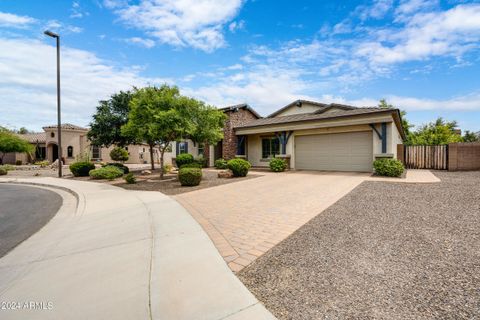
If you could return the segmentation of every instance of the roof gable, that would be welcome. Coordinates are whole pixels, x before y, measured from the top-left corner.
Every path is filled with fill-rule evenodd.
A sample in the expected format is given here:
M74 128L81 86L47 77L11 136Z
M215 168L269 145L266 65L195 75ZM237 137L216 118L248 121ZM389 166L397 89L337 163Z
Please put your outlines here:
M225 113L232 112L236 112L241 109L248 111L256 117L257 119L262 118L256 111L247 104L245 103L241 104L240 104L224 107L218 109Z
M289 116L297 114L303 114L314 113L322 110L330 106L327 104L304 100L297 100L272 113L266 118L280 117L285 116Z

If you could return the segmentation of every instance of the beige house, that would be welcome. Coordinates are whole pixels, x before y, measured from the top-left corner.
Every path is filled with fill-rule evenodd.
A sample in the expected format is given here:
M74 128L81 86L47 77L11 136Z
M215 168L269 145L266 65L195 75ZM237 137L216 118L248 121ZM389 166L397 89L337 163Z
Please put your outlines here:
M269 160L273 157L279 157L287 159L291 169L305 170L350 171L371 172L373 161L377 158L397 158L397 144L402 144L405 137L404 131L402 127L399 109L363 108L337 104L326 104L302 100L296 100L265 118L257 119L242 125L236 126L235 131L238 141L238 155L243 156L249 160L253 166L262 167L268 166Z
M76 161L79 158L87 154L91 157L92 161L105 162L111 162L110 153L114 146L107 147L109 148L92 146L87 137L88 129L71 124L62 124L62 156L66 165ZM14 163L19 160L23 163L31 163L41 160L47 160L51 163L58 159L59 151L58 144L57 129L56 125L42 127L45 132L19 135L35 146L35 153L30 155L22 153L8 154L5 158L5 163ZM129 159L124 163L131 164L146 164L150 163L150 154L148 145L143 144L137 145L129 145L125 147L129 154ZM154 162L158 164L160 162L158 149L154 149ZM165 153L165 163L171 163L171 153Z
M297 100L264 118L260 117L252 108L245 104L228 107L222 109L227 115L227 121L224 130L225 139L216 146L209 146L210 166L217 158L245 157L254 167L268 167L270 160L274 157L284 158L288 161L290 169L303 170L350 171L371 172L374 159L379 158L397 158L397 145L402 144L405 137L399 110L370 107L362 108L338 104L327 104L302 100ZM189 140L184 140L173 145L173 155L186 152L196 156L201 155L196 144Z

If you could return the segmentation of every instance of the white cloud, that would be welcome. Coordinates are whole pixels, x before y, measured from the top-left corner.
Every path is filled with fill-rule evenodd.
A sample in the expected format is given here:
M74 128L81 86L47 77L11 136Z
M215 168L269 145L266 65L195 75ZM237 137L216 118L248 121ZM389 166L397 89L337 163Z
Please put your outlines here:
M0 27L24 28L36 22L36 19L32 18L28 16L22 16L4 12L0 12Z
M56 105L55 48L40 41L29 39L10 39L0 38L0 71L1 75L0 80L0 110L2 124L14 125L18 127L24 126L33 129L39 129L44 125L55 123ZM149 84L160 84L170 80L158 78L145 78L139 75L139 68L119 68L87 51L64 47L61 52L62 82L62 113L63 121L86 126L90 121L97 105L98 100L107 98L116 91L129 89L133 86L141 86Z
M115 12L125 24L147 32L151 36L158 38L160 42L175 46L181 47L190 46L208 52L210 52L226 45L223 34L223 29L226 24L238 14L242 4L242 0L141 0L138 4L132 5L128 5L124 3L109 0L103 3L110 8L114 8Z
M73 0L71 10L70 8L71 13L69 17L72 18L82 18L89 15L89 12L88 12L83 9L78 1L74 1Z
M43 29L47 29L55 32L64 33L79 33L83 32L83 28L63 23L59 21L55 20L51 20L47 21Z
M132 37L124 40L128 43L139 45L142 46L146 48L151 48L155 46L155 41L154 41L150 39L146 39L138 37Z
M236 31L244 29L245 25L245 21L243 20L239 20L241 21L234 21L230 23L228 27L230 31L230 32L235 33Z
M357 11L359 16L361 20L365 20L369 18L380 19L382 18L392 9L393 5L393 0L374 0L372 5L370 6L362 6L358 7L356 11Z

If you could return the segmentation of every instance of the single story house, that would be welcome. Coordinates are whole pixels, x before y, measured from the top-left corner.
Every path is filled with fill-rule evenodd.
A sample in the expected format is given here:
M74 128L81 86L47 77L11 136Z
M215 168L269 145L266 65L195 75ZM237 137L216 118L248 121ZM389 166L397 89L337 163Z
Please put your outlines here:
M114 146L106 148L91 145L87 137L88 128L81 127L73 124L66 123L62 125L62 154L65 164L69 164L76 161L80 157L88 153L92 161L105 162L111 162L110 153ZM43 160L47 160L51 163L58 159L59 152L58 147L57 125L53 125L43 127L44 132L24 134L18 134L23 138L35 146L35 151L33 154L19 153L13 153L7 154L4 158L4 163L9 163L14 164L20 160L23 164ZM150 163L150 154L148 145L144 144L137 145L129 145L125 147L129 154L129 159L124 163L133 164L145 164ZM159 151L154 148L154 159L155 163L159 163ZM171 153L165 153L166 163L171 163Z
M228 117L224 129L224 139L215 146L209 146L207 153L210 157L210 166L218 158L230 159L236 157L246 158L255 167L268 167L271 158L278 157L286 159L290 169L305 170L348 171L371 172L373 161L377 158L397 158L397 145L402 144L405 137L399 109L372 107L357 107L334 103L328 104L298 99L264 118L246 104L233 106L222 109ZM173 156L185 152L200 155L199 148L188 139L173 146ZM201 146L201 152L206 147Z

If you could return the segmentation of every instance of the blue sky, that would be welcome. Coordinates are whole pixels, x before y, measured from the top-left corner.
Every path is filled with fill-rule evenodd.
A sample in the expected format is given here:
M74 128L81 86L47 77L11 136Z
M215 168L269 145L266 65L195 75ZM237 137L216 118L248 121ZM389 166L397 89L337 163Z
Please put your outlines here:
M63 121L87 126L98 102L116 91L142 85L167 83L177 85L183 93L203 100L218 107L246 102L264 116L296 99L308 99L323 102L336 102L364 106L376 105L381 98L408 112L408 120L418 125L441 116L450 120L457 120L463 130L480 131L480 1L390 0L356 1L216 0L98 0L54 1L0 0L0 124L14 128L25 127L36 130L55 121L55 56L53 39L46 38L42 32L47 29L60 33L62 38L62 81Z

